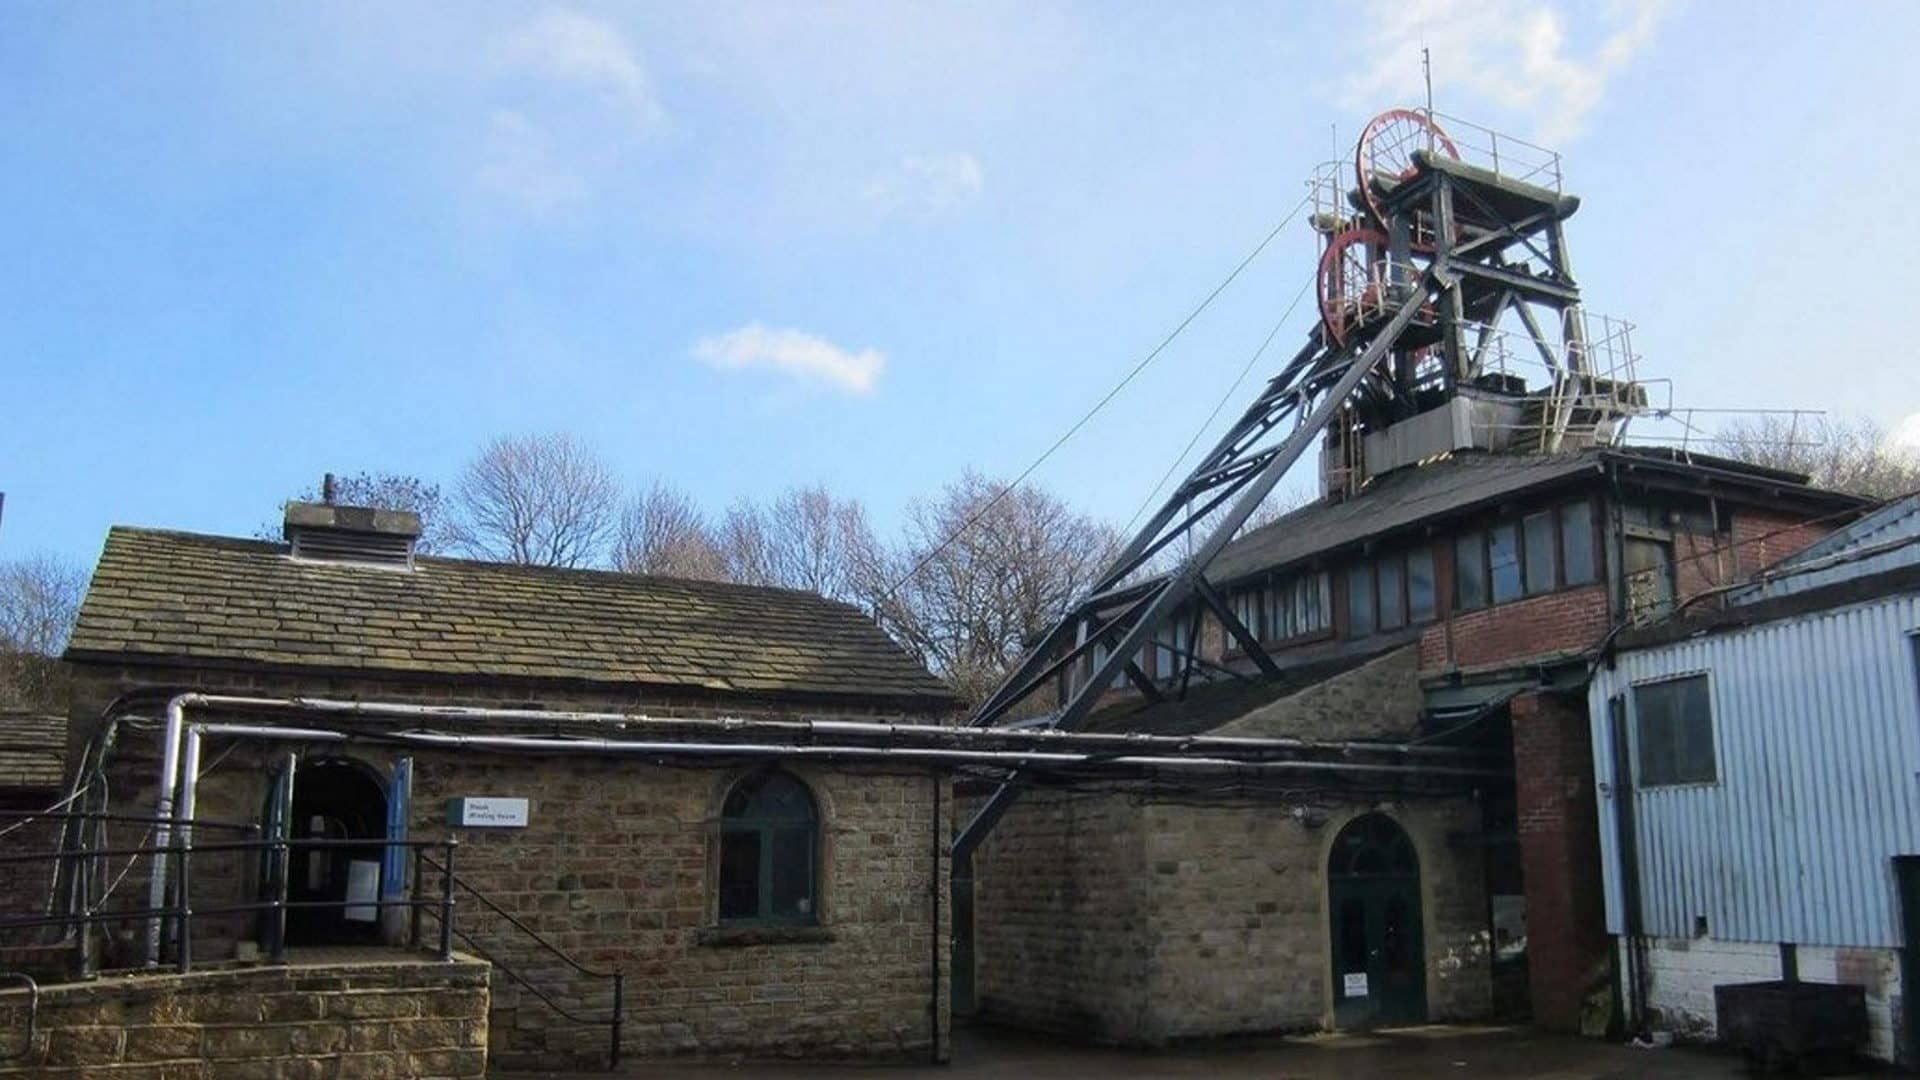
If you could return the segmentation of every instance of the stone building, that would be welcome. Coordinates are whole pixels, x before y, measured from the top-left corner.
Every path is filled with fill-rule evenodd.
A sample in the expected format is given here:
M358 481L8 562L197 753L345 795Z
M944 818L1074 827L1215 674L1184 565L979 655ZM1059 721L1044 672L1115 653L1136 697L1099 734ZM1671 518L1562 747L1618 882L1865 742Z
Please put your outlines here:
M1194 602L1163 626L1135 660L1155 692L1118 680L1085 726L1110 731L1268 735L1443 747L1480 755L1497 775L1354 783L1352 779L1153 793L1064 787L1026 792L957 872L959 998L989 1017L1129 1043L1239 1032L1368 1026L1413 1020L1527 1015L1546 1028L1570 1030L1607 1024L1616 989L1601 906L1598 824L1584 687L1603 648L1618 630L1662 617L1770 565L1862 513L1866 500L1809 487L1801 476L1666 450L1592 445L1551 454L1455 450L1386 469L1232 541L1205 574L1279 670L1261 675L1207 607ZM1068 692L1104 654L1097 648L1062 684ZM1110 601L1118 611L1135 596L1121 590Z
M459 946L495 961L489 1043L495 1062L604 1061L607 1028L568 1020L548 1003L591 1021L609 1015L609 985L571 968L517 929L509 915L587 968L625 973L625 1043L627 1055L942 1059L948 1032L945 878L939 842L950 828L950 784L937 767L886 760L744 758L725 745L711 752L616 753L593 741L715 720L944 719L954 706L943 687L854 608L791 590L424 557L412 551L419 521L405 514L297 504L289 509L286 544L130 528L111 530L66 656L74 671L74 760L102 761L118 807L158 807L166 756L157 720L181 692L260 699L259 710L215 700L195 716L327 736L213 734L183 793L198 820L257 824L292 841L287 897L331 904L288 911L283 940L292 947L390 943L407 937L405 909L376 906L441 888L431 863L419 874L381 839L457 837ZM274 867L251 854L196 861L190 899L197 910L254 901L272 887ZM280 933L268 916L250 912L195 920L195 955L235 955ZM142 865L110 903L138 906L151 884ZM149 947L136 921L114 944L124 964ZM300 848L313 838L369 840L369 847ZM342 702L331 714L289 698ZM407 704L440 710L406 717Z

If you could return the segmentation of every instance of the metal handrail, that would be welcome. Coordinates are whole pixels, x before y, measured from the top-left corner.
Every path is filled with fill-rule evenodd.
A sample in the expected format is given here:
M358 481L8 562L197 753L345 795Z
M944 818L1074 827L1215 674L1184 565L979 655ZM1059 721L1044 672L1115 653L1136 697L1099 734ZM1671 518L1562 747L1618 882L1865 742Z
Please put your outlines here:
M195 843L190 829L177 829L171 842L114 848L83 848L65 851L0 854L0 866L46 861L74 860L84 864L103 859L144 856L173 859L175 904L111 910L97 909L82 880L81 910L58 915L0 916L0 932L46 926L78 924L82 928L81 977L91 976L91 931L98 924L140 920L172 920L175 936L176 970L183 975L193 970L192 923L193 918L270 912L270 962L285 963L286 913L299 910L359 908L403 908L412 912L412 943L418 947L422 939L421 915L437 911L440 960L451 960L454 936L567 1020L585 1024L607 1023L610 1029L610 1067L620 1063L624 1017L624 973L600 971L584 965L453 872L458 839L428 840L373 838L273 838ZM612 980L611 1012L605 1021L577 1016L485 950L471 935L455 926L456 885L574 970L589 977ZM288 896L291 856L296 850L377 848L413 851L412 895L404 899L291 900ZM270 895L269 899L196 908L191 903L193 855L250 851L266 852ZM235 827L230 823L197 821L190 819L95 815L101 818L211 827ZM440 874L438 898L423 897L424 867ZM442 849L442 863L426 857L427 850Z
M500 916L527 935L553 955L577 971L590 977L608 979L616 977L618 972L604 972L587 967L574 959L535 930L501 907L466 881L456 876L453 881L457 887L466 891L477 899L490 911ZM429 868L441 873L444 869L421 855L416 857Z
M576 971L588 977L611 980L612 1001L608 1018L604 1021L579 1017L557 1003L506 964L486 951L466 931L454 930L467 945L514 981L525 988L563 1017L576 1023L586 1024L607 1023L610 1029L610 1067L617 1067L622 1053L622 1032L624 1020L624 973L616 969L609 972L598 971L581 963L469 883L429 860L423 851L415 851L416 879L420 878L419 864L443 873L443 880L458 886L552 955ZM414 908L414 936L417 941L420 934L419 919L422 909Z
M0 972L0 979L16 980L23 983L28 993L28 1001L25 1038L22 1048L16 1053L0 1053L0 1062L27 1056L32 1050L36 1030L40 991L38 984L32 977L23 972Z
M173 859L176 903L135 909L100 910L87 888L88 874L80 874L79 910L62 914L25 917L0 917L0 931L76 924L81 927L80 977L92 976L91 936L94 925L137 919L171 920L175 935L176 970L184 975L193 969L192 924L193 917L272 912L270 960L277 964L285 961L286 914L294 910L404 907L417 911L438 907L441 924L438 958L451 960L455 905L452 869L458 839L423 840L376 838L328 838L294 839L286 837L195 843L190 829L178 829L172 842L119 848L95 848L0 855L0 866L37 862L89 862L123 856ZM294 850L377 848L423 849L440 848L446 852L440 898L428 901L417 894L407 899L387 899L289 900L290 862ZM271 895L268 900L195 908L192 904L192 856L198 853L260 851L267 854ZM186 825L193 819L167 818L169 825ZM228 827L228 823L208 822L213 827Z
M45 818L74 819L128 823L183 825L198 829L226 829L238 831L254 831L258 825L198 818L176 818L94 811L0 810L0 820Z

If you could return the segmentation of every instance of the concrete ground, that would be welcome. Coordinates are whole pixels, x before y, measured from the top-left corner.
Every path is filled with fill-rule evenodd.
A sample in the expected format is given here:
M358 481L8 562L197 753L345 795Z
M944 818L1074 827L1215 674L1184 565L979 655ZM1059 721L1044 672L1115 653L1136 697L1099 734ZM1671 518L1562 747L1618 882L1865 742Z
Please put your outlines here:
M1738 1057L1692 1048L1646 1049L1538 1033L1524 1028L1437 1025L1386 1032L1234 1041L1156 1052L1114 1050L999 1029L977 1028L959 1031L953 1061L948 1068L750 1064L632 1066L624 1075L685 1080L712 1080L716 1078L837 1077L859 1080L886 1078L992 1077L1043 1080L1098 1077L1156 1078L1205 1077L1215 1080L1256 1077L1295 1080L1361 1080L1400 1077L1441 1080L1449 1076L1487 1080L1518 1077L1575 1080L1741 1077L1748 1075ZM608 1074L580 1074L579 1080Z

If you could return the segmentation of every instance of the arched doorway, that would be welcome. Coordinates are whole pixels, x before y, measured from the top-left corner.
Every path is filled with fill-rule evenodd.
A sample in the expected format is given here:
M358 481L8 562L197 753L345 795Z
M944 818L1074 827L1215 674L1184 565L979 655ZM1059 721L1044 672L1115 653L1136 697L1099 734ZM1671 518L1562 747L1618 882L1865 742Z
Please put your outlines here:
M288 885L287 941L290 946L379 942L381 921L378 906L345 903L350 900L377 900L381 894L382 845L386 833L387 793L383 780L365 766L342 758L300 762L295 773L289 826L290 860ZM303 846L301 840L372 840L369 845ZM325 906L303 907L297 905L325 901Z
M1425 969L1418 861L1411 840L1399 825L1383 813L1368 813L1349 822L1335 838L1329 857L1328 880L1335 1027L1345 1029L1420 1023L1426 1020Z

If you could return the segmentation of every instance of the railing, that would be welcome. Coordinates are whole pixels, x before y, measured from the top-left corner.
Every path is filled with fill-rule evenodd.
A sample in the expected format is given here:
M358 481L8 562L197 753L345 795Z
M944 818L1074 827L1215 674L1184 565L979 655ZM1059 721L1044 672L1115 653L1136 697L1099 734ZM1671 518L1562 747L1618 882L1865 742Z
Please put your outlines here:
M454 873L457 839L403 840L380 838L260 838L257 825L199 819L165 818L86 811L0 811L0 820L44 818L171 826L174 838L170 843L0 854L0 868L44 862L68 867L78 890L76 909L63 914L0 917L0 933L44 927L78 928L79 976L84 979L95 975L93 937L102 924L146 921L157 936L161 927L172 927L174 969L185 975L194 969L194 918L259 914L264 916L270 963L286 963L288 913L301 910L405 908L411 912L410 944L417 949L424 944L422 920L429 913L438 920L436 950L439 960L451 960L455 937L567 1020L588 1025L607 1024L610 1030L610 1066L620 1063L624 1014L624 975L588 968ZM491 953L456 924L456 889L462 890L568 966L587 976L612 981L612 1005L606 1019L581 1017L568 1010ZM289 897L293 855L298 851L376 848L412 852L412 893L405 898L363 897L298 901ZM192 902L194 856L262 852L268 887L265 900L195 907ZM151 858L157 870L163 858L173 880L171 905L113 910L103 906L112 888L94 894L92 866L101 860ZM197 842L193 835L199 830L249 833L248 840ZM437 896L425 897L426 868L439 874ZM438 864L426 855L437 848L441 854Z
M81 932L80 973L83 978L93 975L91 937L97 925L130 921L172 925L176 971L185 974L193 969L193 918L266 913L271 962L285 961L287 915L291 910L438 907L441 923L439 959L451 960L454 900L451 870L445 876L438 900L418 898L390 899L384 897L311 900L288 899L292 850L390 848L443 850L449 869L458 840L322 839L257 839L200 843L191 838L193 828L255 829L250 826L187 819L163 819L178 831L179 840L165 844L0 854L0 867L46 862L63 862L78 868L79 910L60 914L0 917L0 932L51 926L78 926ZM174 903L159 907L104 909L91 893L89 864L96 860L144 857L166 859L174 880ZM200 907L192 905L193 856L199 854L261 852L270 857L271 896L265 900ZM112 819L159 824L162 819L119 815Z
M610 1048L609 1061L616 1067L621 1058L624 1011L624 973L619 971L600 971L581 964L534 929L506 910L468 883L427 859L423 851L415 850L416 880L421 864L443 872L443 878L469 894L489 911L503 919L557 959L584 976L611 981L611 1005L608 1017L603 1020L579 1016L557 1002L509 967L496 959L466 932L456 931L463 942L558 1014L572 1022L586 1025L605 1024L609 1027ZM415 908L413 936L417 940L420 935L421 909Z

